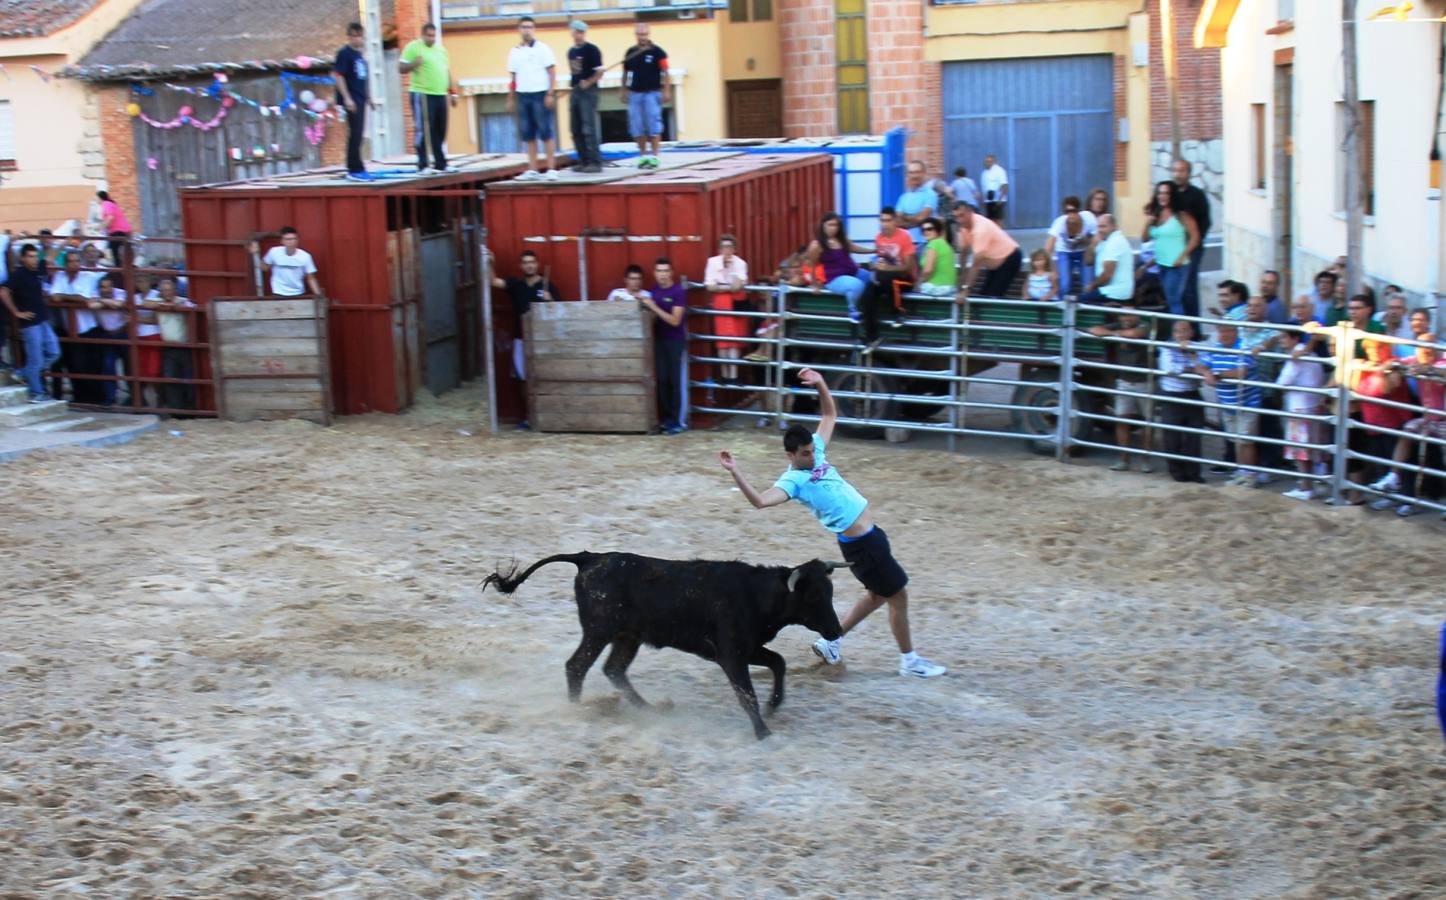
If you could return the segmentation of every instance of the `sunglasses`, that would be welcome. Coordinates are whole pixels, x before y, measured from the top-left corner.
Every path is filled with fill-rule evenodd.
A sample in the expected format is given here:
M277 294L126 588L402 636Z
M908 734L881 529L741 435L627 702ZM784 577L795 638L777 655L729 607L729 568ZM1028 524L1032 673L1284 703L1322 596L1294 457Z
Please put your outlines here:
M934 231L938 230L933 226L925 225L921 227L921 231Z

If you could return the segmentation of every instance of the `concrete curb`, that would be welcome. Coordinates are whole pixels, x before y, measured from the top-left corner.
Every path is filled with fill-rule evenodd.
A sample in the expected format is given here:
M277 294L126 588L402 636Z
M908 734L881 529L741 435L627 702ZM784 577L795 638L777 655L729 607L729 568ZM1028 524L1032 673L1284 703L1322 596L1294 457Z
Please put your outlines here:
M34 451L54 449L60 447L98 447L118 445L130 442L140 435L157 430L160 426L160 420L154 416L149 416L147 421L118 427L99 432L74 432L66 439L66 432L53 432L46 436L55 440L37 442L33 446L5 449L5 435L0 432L0 463L10 462Z

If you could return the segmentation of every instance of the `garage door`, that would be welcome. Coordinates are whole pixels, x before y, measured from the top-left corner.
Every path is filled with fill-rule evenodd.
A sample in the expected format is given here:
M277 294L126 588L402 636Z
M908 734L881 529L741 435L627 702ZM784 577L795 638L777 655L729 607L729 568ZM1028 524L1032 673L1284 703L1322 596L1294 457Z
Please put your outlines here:
M995 154L1011 178L1006 226L1018 228L1047 227L1057 214L1063 197L1073 194L1083 197L1094 186L1111 187L1113 180L1113 60L1109 55L944 63L943 76L944 143L947 171L963 165L977 179L985 154Z

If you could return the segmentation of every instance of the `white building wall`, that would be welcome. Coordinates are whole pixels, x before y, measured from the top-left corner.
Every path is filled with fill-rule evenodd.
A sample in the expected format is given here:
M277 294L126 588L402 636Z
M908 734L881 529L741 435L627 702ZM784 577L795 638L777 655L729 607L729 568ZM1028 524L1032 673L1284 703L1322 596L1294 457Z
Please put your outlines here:
M1251 103L1267 103L1267 160L1274 151L1274 54L1277 49L1294 48L1294 187L1296 252L1292 261L1295 294L1307 290L1313 273L1346 250L1345 215L1336 208L1340 170L1335 106L1342 98L1341 30L1338 7L1323 3L1296 4L1294 30L1278 36L1264 33L1275 24L1275 0L1242 0L1231 26L1221 62L1225 148L1226 264L1231 276L1253 281L1260 271L1278 262L1272 242L1274 191L1269 176L1265 191L1252 191ZM1434 132L1441 25L1384 21L1358 25L1360 97L1375 102L1375 182L1377 215L1367 220L1364 245L1366 277L1378 287L1388 283L1402 284L1418 303L1434 290L1442 237L1439 232L1439 193L1429 190L1428 155Z

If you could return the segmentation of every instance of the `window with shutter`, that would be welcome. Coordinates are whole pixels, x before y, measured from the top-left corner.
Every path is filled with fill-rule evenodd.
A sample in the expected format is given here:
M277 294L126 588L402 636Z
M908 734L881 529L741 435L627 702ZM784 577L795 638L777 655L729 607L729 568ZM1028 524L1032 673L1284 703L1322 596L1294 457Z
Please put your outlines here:
M865 0L835 0L836 18L836 85L838 108L838 131L842 134L867 134L870 130L868 92L867 55L867 25Z
M8 100L0 100L0 170L13 170L17 168L16 145L12 103Z

